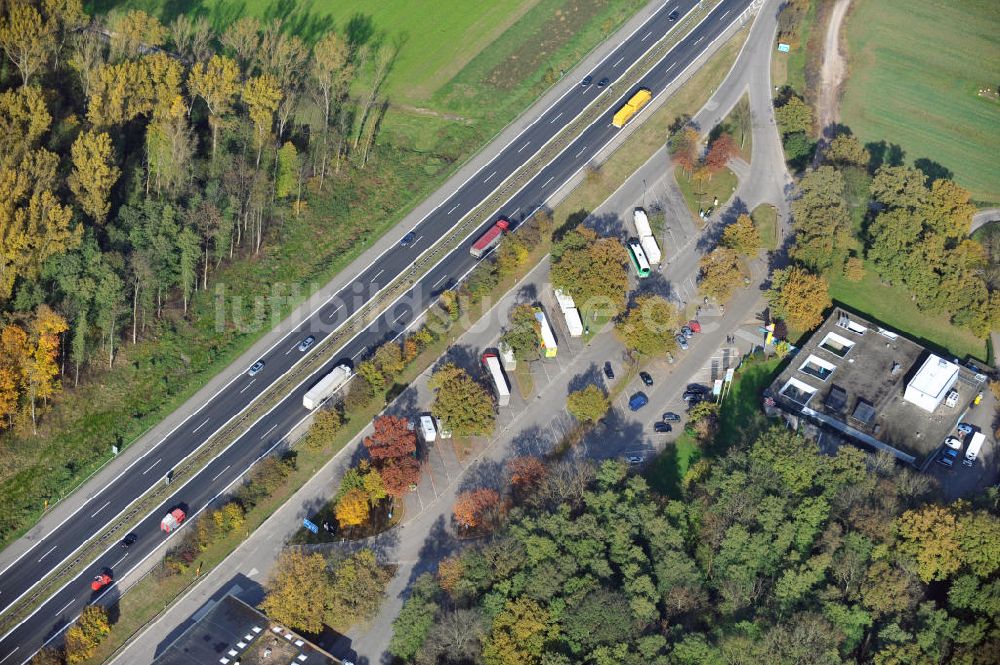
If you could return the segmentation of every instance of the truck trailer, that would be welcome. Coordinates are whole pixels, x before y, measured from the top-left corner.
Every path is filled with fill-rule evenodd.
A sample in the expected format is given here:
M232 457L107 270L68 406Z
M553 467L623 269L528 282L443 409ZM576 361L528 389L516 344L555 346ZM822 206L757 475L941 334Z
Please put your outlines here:
M534 313L535 318L538 324L536 332L539 338L539 345L543 356L548 358L557 356L557 346L555 338L544 312L541 308L535 308Z
M612 125L617 128L621 128L633 118L652 98L651 92L647 89L641 88L614 114L612 121Z
M504 233L509 230L509 220L501 217L496 223L474 242L470 249L471 255L478 259L487 253L498 245L502 239Z
M571 337L579 337L583 335L584 329L580 315L577 308L572 307L563 312L569 333Z
M498 406L505 406L509 405L510 397L510 390L505 376L503 373L500 361L497 355L493 353L483 353L481 359L491 378L494 388Z
M965 454L963 465L969 467L973 466L979 454L981 448L985 440L985 435L981 432L975 432L972 437Z
M641 208L634 208L634 224L636 231L638 237L651 236L652 232L648 219L647 213Z
M640 236L640 244L650 265L656 265L660 263L662 256L658 245L655 239L652 235Z
M313 386L303 397L303 403L304 407L310 410L314 410L327 399L345 385L350 379L353 373L350 367L342 364L338 366Z

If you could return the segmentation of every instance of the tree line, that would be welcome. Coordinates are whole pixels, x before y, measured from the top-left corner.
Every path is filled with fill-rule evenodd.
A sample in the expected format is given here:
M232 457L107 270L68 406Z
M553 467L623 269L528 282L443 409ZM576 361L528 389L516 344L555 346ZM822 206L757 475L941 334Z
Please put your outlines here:
M139 9L95 17L85 14L81 0L32 0L4 4L0 14L0 47L11 65L0 71L0 330L12 327L11 340L27 332L30 344L11 346L0 369L0 428L36 418L38 401L59 388L59 379L70 372L76 384L82 367L113 366L121 343L154 336L171 316L187 317L193 294L209 289L213 274L232 261L259 254L280 225L301 210L306 194L328 188L341 169L366 167L387 106L382 87L397 51L380 40L327 31L308 44L281 23L246 16L217 31L206 19L180 15L167 25ZM55 349L36 353L39 320L58 322ZM358 99L350 93L361 72L370 86Z

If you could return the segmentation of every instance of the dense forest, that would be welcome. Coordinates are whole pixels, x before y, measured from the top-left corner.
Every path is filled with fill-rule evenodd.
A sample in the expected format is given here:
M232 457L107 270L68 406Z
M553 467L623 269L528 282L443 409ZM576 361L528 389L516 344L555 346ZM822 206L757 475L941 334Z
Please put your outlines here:
M335 30L310 30L308 44L281 21L242 17L217 32L205 18L179 15L167 25L139 9L89 17L78 0L22 0L0 4L0 240L0 448L11 462L0 475L11 511L0 520L0 532L6 536L42 507L41 498L60 494L96 456L128 443L141 427L126 432L128 419L146 416L167 396L186 388L185 367L210 368L215 356L230 352L239 316L254 325L261 316L250 292L235 299L230 320L213 320L210 295L220 274L268 289L275 274L247 274L282 237L317 195L349 204L361 175L377 163L376 140L388 106L382 87L398 48L361 17ZM68 387L99 385L112 376L106 403L95 404L93 420L81 424L51 410L52 399ZM37 448L25 444L35 436L78 427L71 441L45 441L58 447L61 466L40 474ZM341 233L350 244L363 229ZM203 292L201 311L192 309ZM185 347L178 339L199 339Z
M525 464L512 464L513 503L504 525L489 539L472 543L417 580L396 623L391 652L408 663L669 664L736 663L996 663L1000 658L1000 527L995 489L974 504L937 505L929 477L896 466L890 456L867 456L854 447L842 447L835 456L822 455L815 443L787 430L775 427L717 460L698 462L685 478L683 500L669 500L652 492L642 477L629 474L623 463L554 463L530 475L517 472Z

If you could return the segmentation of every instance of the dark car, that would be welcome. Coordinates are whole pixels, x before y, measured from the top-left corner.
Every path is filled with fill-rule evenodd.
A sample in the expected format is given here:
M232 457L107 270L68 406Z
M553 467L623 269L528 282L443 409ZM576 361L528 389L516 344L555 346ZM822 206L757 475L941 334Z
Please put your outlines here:
M120 541L120 545L122 549L129 549L137 540L137 535L134 533L129 533Z
M588 86L592 83L593 79L592 75L587 75L581 82L581 86Z
M699 384L688 384L686 390L690 392L695 392L703 394L707 393L708 389L704 386Z
M609 77L604 77L597 84L599 88L602 88L608 85L609 81Z
M615 376L610 362L605 362L603 370L605 375L609 380L614 380Z
M687 402L692 405L702 400L703 398L703 393L699 392L691 391L685 391L682 396L685 402Z
M248 376L252 377L255 376L264 368L265 364L261 359L252 365L247 372Z
M634 412L637 411L649 403L648 397L641 391L632 395L628 404L630 410Z
M663 422L679 422L681 419L680 415L673 412L665 412L662 417Z
M644 385L648 386L652 386L654 382L651 376L648 372L643 371L639 372L639 376Z
M672 431L672 427L668 424L664 422L655 422L654 425L654 431L658 433L668 433Z
M400 246L405 247L413 243L416 237L416 233L412 231L404 235L400 242Z
M678 20L679 16L680 16L679 11L675 10L668 15L668 20L671 22Z
M939 463L947 467L951 467L953 466L958 454L958 450L950 449L951 448L944 450L938 460L938 464Z
M312 346L315 341L315 336L311 335L300 342L297 349L301 352L305 352Z
M687 326L683 326L681 330L681 334L683 334L686 339L690 340L693 336L693 332L691 328Z

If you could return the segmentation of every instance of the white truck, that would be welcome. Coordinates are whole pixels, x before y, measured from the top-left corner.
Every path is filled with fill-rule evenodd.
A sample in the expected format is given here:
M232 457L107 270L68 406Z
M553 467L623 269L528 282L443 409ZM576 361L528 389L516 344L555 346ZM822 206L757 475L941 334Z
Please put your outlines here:
M419 418L419 427L423 441L429 443L435 441L437 437L437 431L432 417L428 415L421 415Z
M975 432L972 437L965 454L965 458L963 461L963 465L969 467L973 466L979 454L981 448L985 440L985 435L981 432Z
M510 399L510 390L505 376L503 373L500 361L496 354L490 353L484 353L481 359L491 378L498 405L503 406L509 405Z
M306 409L313 410L320 406L323 402L340 389L349 381L353 373L350 367L342 364L338 366L313 386L303 397L303 404Z

